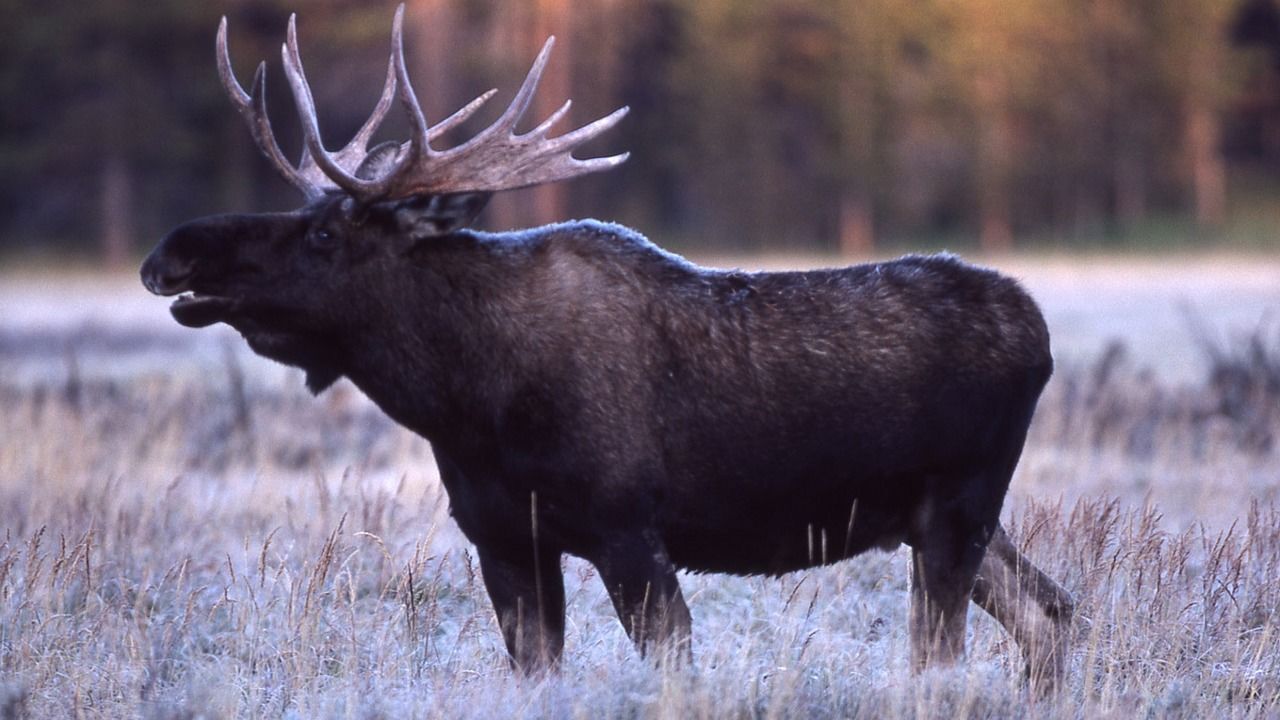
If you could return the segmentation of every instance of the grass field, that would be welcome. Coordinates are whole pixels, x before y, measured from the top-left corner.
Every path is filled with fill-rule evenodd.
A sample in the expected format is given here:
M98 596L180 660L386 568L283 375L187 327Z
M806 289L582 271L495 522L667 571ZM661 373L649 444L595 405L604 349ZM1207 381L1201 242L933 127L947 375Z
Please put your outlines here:
M296 374L253 357L226 331L184 331L132 279L0 274L0 718L130 717L574 718L937 717L1276 717L1280 709L1280 321L1280 263L1204 258L1150 261L1013 260L1005 265L1040 298L1054 334L1058 370L1043 399L1004 514L1011 533L1037 563L1074 593L1079 607L1066 686L1058 696L1036 699L1022 686L1016 649L995 623L973 608L967 664L914 676L907 670L907 553L874 553L830 567L773 578L685 575L681 580L694 617L695 667L656 667L635 656L590 565L565 560L568 624L565 662L558 675L513 677L470 548L451 521L426 442L397 427L346 383L313 400ZM1193 331L1184 303L1205 327Z

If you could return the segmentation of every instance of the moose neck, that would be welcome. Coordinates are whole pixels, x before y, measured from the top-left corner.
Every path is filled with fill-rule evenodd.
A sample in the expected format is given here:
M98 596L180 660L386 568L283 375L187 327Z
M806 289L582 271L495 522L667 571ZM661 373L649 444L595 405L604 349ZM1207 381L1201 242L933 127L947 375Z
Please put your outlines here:
M503 305L502 288L518 282L523 266L499 236L484 236L466 231L425 242L407 256L390 258L377 287L354 312L347 376L393 419L436 443L458 444L485 431L506 388L518 380L521 370L508 341L510 324L518 322Z

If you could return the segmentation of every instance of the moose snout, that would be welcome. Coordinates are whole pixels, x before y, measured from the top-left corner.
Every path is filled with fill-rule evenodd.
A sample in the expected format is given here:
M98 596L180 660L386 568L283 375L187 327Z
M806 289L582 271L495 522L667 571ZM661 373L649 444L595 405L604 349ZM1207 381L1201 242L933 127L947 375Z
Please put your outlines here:
M168 296L179 294L189 289L191 281L196 274L197 262L193 257L176 257L166 252L164 242L143 261L140 272L142 282L146 289L155 295Z
M153 294L165 296L175 295L195 289L192 285L205 282L221 274L232 249L229 237L233 236L236 227L235 218L224 216L211 216L186 223L174 229L160 241L143 263L140 270L142 283Z

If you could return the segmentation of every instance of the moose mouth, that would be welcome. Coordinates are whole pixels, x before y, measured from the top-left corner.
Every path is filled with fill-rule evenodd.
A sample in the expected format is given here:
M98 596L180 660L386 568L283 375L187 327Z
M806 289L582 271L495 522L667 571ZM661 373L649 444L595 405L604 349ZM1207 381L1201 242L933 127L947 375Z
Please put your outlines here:
M192 292L179 296L170 307L171 314L178 323L191 328L203 328L228 319L239 306L240 301L230 298L201 294Z

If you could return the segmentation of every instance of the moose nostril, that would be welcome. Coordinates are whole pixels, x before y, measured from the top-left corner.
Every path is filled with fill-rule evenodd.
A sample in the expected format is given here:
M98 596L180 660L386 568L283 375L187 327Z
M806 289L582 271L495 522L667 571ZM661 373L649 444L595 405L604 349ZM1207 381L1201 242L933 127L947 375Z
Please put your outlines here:
M146 260L141 269L142 280L145 287L154 294L161 295L173 295L187 290L190 282L196 272L196 263L192 260L178 260L153 256Z

